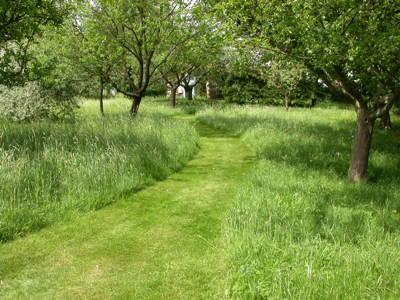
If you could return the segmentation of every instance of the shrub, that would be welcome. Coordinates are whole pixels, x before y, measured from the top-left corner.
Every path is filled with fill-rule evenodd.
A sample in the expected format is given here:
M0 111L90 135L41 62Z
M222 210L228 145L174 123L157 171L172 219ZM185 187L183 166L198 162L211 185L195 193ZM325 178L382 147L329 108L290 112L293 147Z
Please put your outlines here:
M10 88L0 84L0 117L19 122L31 121L37 119L58 119L73 115L74 111L78 106L71 88L68 84L59 84L39 82L29 82L22 86L18 86Z

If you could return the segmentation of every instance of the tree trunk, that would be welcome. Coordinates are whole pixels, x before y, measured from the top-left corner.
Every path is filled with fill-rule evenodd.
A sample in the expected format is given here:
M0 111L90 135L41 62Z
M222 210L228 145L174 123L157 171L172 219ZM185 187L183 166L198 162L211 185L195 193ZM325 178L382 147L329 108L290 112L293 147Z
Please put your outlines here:
M185 87L187 86L184 87L185 91L185 98L186 100L191 101L193 98L193 88L191 87Z
M388 112L382 116L381 119L381 129L387 131L387 130L391 130L392 128L392 126L390 116L390 112Z
M375 119L371 120L368 119L368 112L367 108L358 108L357 113L357 124L353 146L351 163L349 172L348 179L355 182L364 181L367 177L368 162L373 130Z
M176 95L177 87L171 87L170 94L170 106L171 108L175 108L176 106Z
M285 95L285 103L286 111L288 111L289 107L289 96L286 92Z
M103 89L104 83L103 85L103 80L101 80L100 85L100 112L103 117L104 115L103 99Z
M133 99L134 99L130 110L130 115L131 117L135 117L138 111L141 100L142 97L140 96L134 96Z
M314 98L312 98L311 103L311 107L315 107L316 105L317 100Z

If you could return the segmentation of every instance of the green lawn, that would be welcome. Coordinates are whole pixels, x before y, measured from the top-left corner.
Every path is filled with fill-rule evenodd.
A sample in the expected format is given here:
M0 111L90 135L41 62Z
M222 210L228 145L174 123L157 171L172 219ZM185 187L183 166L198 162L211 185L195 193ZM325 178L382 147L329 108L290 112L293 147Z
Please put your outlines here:
M221 109L206 109L198 114L198 120L240 135L256 149L259 159L255 167L246 179L235 197L229 210L225 233L229 251L228 283L230 299L400 299L400 293L400 169L400 125L398 117L393 117L394 130L390 132L379 131L378 126L374 135L371 153L368 183L356 184L347 181L347 172L350 161L352 142L355 126L355 112L349 109L328 108L324 109L290 109L288 114L280 107L261 107L244 106Z
M225 298L227 266L226 245L223 240L222 228L231 199L247 172L253 165L255 154L245 143L235 136L198 123L194 125L201 138L201 148L197 155L179 172L156 184L100 210L77 215L68 222L61 223L0 246L0 299L220 299ZM185 122L194 123L194 117L185 117Z
M83 101L75 119L60 122L40 121L29 123L17 123L0 119L0 242L9 240L68 218L76 212L88 211L108 205L129 194L164 178L183 167L199 149L199 138L194 128L186 122L171 119L172 113L170 109L165 109L161 106L150 103L144 106L143 112L133 121L128 117L128 113L130 101L122 97L105 101L105 117L101 117L98 111L98 101Z
M127 187L116 198L108 197L109 205L97 210L82 210L39 231L0 245L0 299L400 299L400 216L400 130L399 117L393 117L394 130L389 132L376 131L373 138L368 181L360 185L346 181L355 124L355 111L341 107L329 107L310 109L291 108L288 113L281 107L239 106L199 102L178 102L178 109L168 109L168 99L145 99L139 115L131 124L142 124L137 128L154 137L151 142L172 141L159 161L174 155L176 151L190 157L199 141L201 148L197 154L183 169L161 181L140 190L128 188L129 178L122 176L111 185ZM96 102L88 102L82 112L96 119ZM110 100L107 112L113 116L128 103L119 102L117 109ZM175 132L180 132L187 142L180 144ZM164 175L178 169L185 163L181 160L175 169L170 168ZM192 131L194 139L187 138Z

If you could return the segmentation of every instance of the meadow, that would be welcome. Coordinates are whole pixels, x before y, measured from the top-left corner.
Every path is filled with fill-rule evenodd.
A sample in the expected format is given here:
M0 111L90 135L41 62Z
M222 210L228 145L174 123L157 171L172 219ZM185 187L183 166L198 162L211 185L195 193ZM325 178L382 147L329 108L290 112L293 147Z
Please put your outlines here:
M98 100L84 100L76 117L62 122L40 121L28 123L17 123L4 120L0 122L0 242L6 241L68 218L77 212L95 210L106 205L112 204L119 199L162 179L183 167L199 149L199 138L192 126L185 122L171 119L171 116L181 113L149 102L135 119L131 120L127 114L131 102L123 97L105 101L105 116L101 118L98 108Z
M380 131L377 123L370 158L369 177L367 183L357 184L347 182L347 176L355 127L355 114L353 110L334 107L309 109L291 108L287 114L282 107L233 106L219 109L212 108L204 109L195 116L202 122L238 135L257 150L258 162L241 186L233 200L226 219L224 235L229 254L228 294L230 299L400 299L400 274L399 270L400 244L400 123L398 117L393 118L394 130L387 132Z
M129 101L123 98L105 101L105 117L100 117L97 101L84 100L76 118L62 122L37 122L22 124L1 121L0 138L0 240L4 242L61 221L75 220L77 228L88 220L112 235L108 241L95 239L102 232L89 228L81 230L93 238L85 244L97 245L98 259L107 257L113 267L120 260L124 263L107 275L111 289L105 298L123 291L149 299L156 295L175 295L178 285L180 295L211 295L210 281L195 289L192 283L206 274L219 274L218 286L225 285L227 299L400 299L400 182L400 117L392 116L394 130L385 132L376 124L371 151L368 180L364 183L349 183L347 177L355 126L355 112L350 108L324 104L312 109L292 108L287 113L283 107L239 106L210 101L179 101L177 110L168 108L168 98L146 99L134 121L128 118ZM192 169L157 187L157 195L147 195L145 187L165 178L185 165L199 149L200 138L193 125L183 120L193 120L187 114L195 115L198 121L241 137L257 152L257 162L246 163L246 175L241 171L219 179L212 177L214 187L197 199L194 194L195 189L184 187L185 175L191 178L215 176L215 167L195 174ZM74 248L69 244L56 250L44 243L47 237L56 238L59 244L67 243L62 225L54 237L48 232L14 245L27 255L10 256L11 261L3 269L4 295L14 295L28 283L32 283L24 295L32 295L37 286L47 283L41 288L51 291L55 285L70 287L90 269L91 260L81 262L85 269L63 269L66 275L44 259L49 256L51 261L69 249L70 255L85 248L77 242ZM131 291L130 265L135 243L125 248L126 256L122 260L120 246L113 241L121 222L132 229L129 233L120 232L122 240L140 240L144 250L137 263L153 259L143 257L151 247L154 237L151 230L145 234L138 224L157 227L161 219L165 221L163 234L156 238L166 257L148 265L163 275L165 265L180 265L179 270L164 287L157 285L157 293L150 289L152 281L166 280L150 276L145 267L137 271L143 286ZM185 238L172 229L177 240L171 244L164 228L187 222L186 200L180 203L186 210L178 216L174 201L161 193L175 189L179 186L182 191L173 197L181 199L184 192L207 212L201 217L193 210L196 222L189 222L197 243L199 226L205 230L201 235L213 240L210 254L206 252L206 260L198 244L185 242ZM39 240L44 246L43 261L32 262L33 253L28 253L30 245ZM92 286L81 284L80 297L88 290L97 295L103 280ZM212 197L211 191L225 183L229 196ZM146 211L156 210L150 218L139 210L127 210L128 206L141 204ZM141 189L146 200L137 202L128 199ZM197 275L188 276L194 259L200 267ZM228 176L240 177L241 183L227 185ZM226 215L220 238L218 216ZM214 152L207 148L209 158L218 159L223 154ZM184 246L193 247L181 256L174 257ZM193 162L209 165L202 155ZM6 254L14 243L3 243ZM103 220L90 219L97 215L108 220L105 226ZM199 125L205 138L209 129ZM59 278L49 285L47 276ZM97 212L83 216L80 223L80 212ZM132 219L126 220L123 216L129 212ZM219 137L218 132L212 132L211 137ZM25 275L15 268L16 263ZM141 236L134 237L138 229ZM196 252L194 257L186 254ZM36 274L38 268L44 272ZM108 209L98 210L105 205ZM187 269L188 273L178 273Z

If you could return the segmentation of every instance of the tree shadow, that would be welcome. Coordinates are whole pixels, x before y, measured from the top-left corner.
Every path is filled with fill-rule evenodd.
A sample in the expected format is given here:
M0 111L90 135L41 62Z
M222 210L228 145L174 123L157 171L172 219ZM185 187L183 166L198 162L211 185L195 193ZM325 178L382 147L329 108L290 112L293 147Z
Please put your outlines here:
M242 115L233 117L218 116L218 122L227 126L231 126L244 137L251 139L259 157L269 160L287 164L297 168L301 172L311 170L338 175L340 177L347 177L351 159L353 141L356 125L355 121L345 120L336 123L334 127L324 124L312 124L302 123L278 117L271 119L260 117ZM388 132L379 131L376 127L372 141L368 180L373 183L389 181L399 177L400 157L400 141L398 129ZM374 157L377 153L391 156L392 162L390 170L374 162Z

